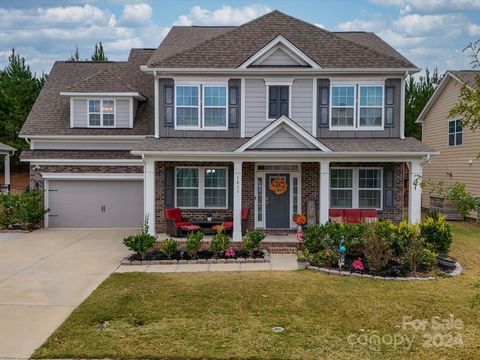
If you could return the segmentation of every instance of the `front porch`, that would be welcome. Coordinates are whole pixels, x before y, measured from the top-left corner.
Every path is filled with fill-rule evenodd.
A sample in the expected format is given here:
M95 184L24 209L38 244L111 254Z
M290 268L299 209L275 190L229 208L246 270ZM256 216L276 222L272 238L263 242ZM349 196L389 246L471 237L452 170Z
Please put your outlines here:
M156 214L153 218L149 216L150 231L158 234L159 240L168 237L165 216L165 209L180 208L183 217L194 222L206 221L207 217L216 222L233 221L234 227L232 232L233 242L240 242L242 238L242 208L249 209L244 230L260 229L266 231L268 235L264 242L270 247L289 247L296 246L295 232L296 226L292 219L294 213L304 213L309 224L329 222L329 208L369 208L376 209L379 219L400 223L404 218L404 209L408 204L408 220L413 223L418 222L420 218L420 187L416 185L416 179L421 173L421 161L409 161L409 204L404 203L404 161L353 161L353 159L333 159L316 161L290 162L281 162L271 157L269 162L238 161L161 161L147 160L145 167L145 214ZM281 179L287 187L278 193L272 192L271 185L275 179Z

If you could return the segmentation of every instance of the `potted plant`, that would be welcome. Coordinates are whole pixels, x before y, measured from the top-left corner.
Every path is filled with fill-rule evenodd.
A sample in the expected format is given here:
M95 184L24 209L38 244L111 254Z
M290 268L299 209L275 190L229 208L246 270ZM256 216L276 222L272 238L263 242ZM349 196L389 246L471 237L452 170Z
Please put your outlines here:
M450 256L446 254L438 254L437 257L438 264L442 267L448 269L452 270L456 268L456 264L457 260L455 257Z
M311 259L311 257L310 253L308 249L303 249L305 250L297 250L297 260L298 268L299 270L303 270L306 269L307 266Z
M294 214L293 216L293 220L296 225L297 223L297 233L301 233L302 231L302 226L304 226L306 224L307 220L305 215L300 213L298 214Z

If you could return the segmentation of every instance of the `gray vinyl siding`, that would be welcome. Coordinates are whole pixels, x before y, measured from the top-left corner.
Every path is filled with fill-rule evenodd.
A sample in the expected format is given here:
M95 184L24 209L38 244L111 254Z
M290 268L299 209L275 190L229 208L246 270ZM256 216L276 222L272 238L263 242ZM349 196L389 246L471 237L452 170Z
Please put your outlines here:
M400 116L401 94L401 79L387 79L385 82L385 86L389 86L394 87L394 125L391 127L385 127L384 130L354 131L332 131L327 127L318 127L317 132L317 137L320 138L387 138L396 138L400 137L400 123L401 121Z
M312 146L307 146L284 129L281 129L258 146L255 148L262 149L299 149L312 148Z
M228 130L176 130L173 125L165 125L165 85L174 85L174 79L162 78L158 80L159 82L159 95L158 99L159 113L159 137L197 137L214 138L218 137L227 138L233 138L240 137L241 118L240 111L240 105L238 108L238 124L234 127L229 126ZM238 92L241 93L240 85L240 81L231 79L229 82L229 86L238 86Z
M294 121L303 128L310 133L312 132L313 122L313 79L296 79L293 83L292 87L292 91L291 110L292 120Z
M259 64L255 63L255 65L270 66L298 66L299 64L281 49L278 49L274 52L268 57L263 61L258 63Z
M87 100L85 99L73 99L73 127L87 127L88 125L87 119L88 117L88 111Z
M84 128L88 127L88 99L73 99L73 128ZM116 117L115 122L117 128L130 128L130 101L127 99L116 99L116 103L115 114Z
M130 102L129 100L122 99L120 100L116 100L116 127L119 128L126 128L130 127Z
M245 136L249 137L253 136L269 124L271 121L267 121L266 108L266 87L264 79L245 79Z

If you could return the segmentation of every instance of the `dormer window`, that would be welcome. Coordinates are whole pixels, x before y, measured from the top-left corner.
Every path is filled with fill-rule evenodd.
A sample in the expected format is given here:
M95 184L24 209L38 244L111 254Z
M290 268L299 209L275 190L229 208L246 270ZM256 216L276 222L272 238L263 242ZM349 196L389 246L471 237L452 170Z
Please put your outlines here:
M89 127L115 127L115 100L88 99L88 123Z

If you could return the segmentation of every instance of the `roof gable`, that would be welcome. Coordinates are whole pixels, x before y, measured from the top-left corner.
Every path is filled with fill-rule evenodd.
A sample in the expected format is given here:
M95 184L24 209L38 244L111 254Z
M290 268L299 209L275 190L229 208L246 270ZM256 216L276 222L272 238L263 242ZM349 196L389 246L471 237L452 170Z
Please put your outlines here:
M253 56L277 37L281 35L321 67L328 68L415 68L411 62L376 51L366 46L347 40L317 26L310 24L277 11L274 11L252 21L229 30L219 32L220 34L167 57L162 56L158 50L150 60L148 66L155 68L237 68Z
M247 150L260 149L288 149L311 150L319 150L327 152L331 150L321 143L303 128L284 115L271 123L248 141L236 150L236 152L242 152Z
M239 67L244 68L255 66L266 66L270 67L281 66L305 66L313 68L319 68L318 64L306 55L281 35L279 35Z

